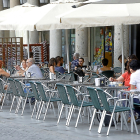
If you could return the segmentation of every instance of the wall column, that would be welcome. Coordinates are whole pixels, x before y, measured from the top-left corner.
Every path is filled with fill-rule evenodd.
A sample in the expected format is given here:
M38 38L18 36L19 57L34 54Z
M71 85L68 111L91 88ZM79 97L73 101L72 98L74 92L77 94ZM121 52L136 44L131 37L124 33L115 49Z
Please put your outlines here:
M75 51L76 52L80 54L80 57L83 57L85 61L84 65L88 65L88 28L78 28L80 29L75 29L76 36L76 40Z
M62 31L60 30L50 30L50 58L58 56L62 56Z
M62 56L62 30L60 29L58 30L50 30L50 58L58 56ZM57 0L55 0L50 0L50 2L53 2Z
M4 10L3 9L3 0L0 0L0 11ZM0 37L4 37L4 31L1 31L0 29Z
M116 26L114 26L114 67L121 67L121 63L119 62L118 57L122 54L122 50L121 37L121 32L122 28L120 24L120 26L118 25ZM129 54L129 27L128 25L124 25L123 27L124 41L123 39L124 49L124 56L127 58Z
M39 6L39 0L27 0L27 2L33 5Z
M20 5L20 0L10 0L10 8L14 7L18 5ZM15 37L15 31L10 31L10 37Z
M34 44L39 43L39 35L37 30L33 30L35 31L30 31L29 34L29 42L30 44ZM27 0L27 2L33 5L39 6L39 0Z

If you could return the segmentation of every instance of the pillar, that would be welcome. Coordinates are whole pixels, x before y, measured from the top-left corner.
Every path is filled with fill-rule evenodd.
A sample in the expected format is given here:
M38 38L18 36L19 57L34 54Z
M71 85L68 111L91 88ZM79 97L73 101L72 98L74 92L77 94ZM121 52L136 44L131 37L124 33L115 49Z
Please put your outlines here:
M39 43L39 35L37 30L33 30L35 31L30 31L29 34L29 42L30 44L34 44ZM27 2L33 5L39 6L39 0L27 0Z
M58 30L50 30L50 58L58 56L62 56L62 30L60 29ZM57 0L50 0L50 3L55 1Z
M3 9L3 0L0 0L0 11L4 10ZM4 35L4 31L0 31L0 37L3 37Z
M62 56L62 31L60 30L50 30L50 58L58 56Z
M81 58L82 57L83 57L85 61L84 65L88 65L88 28L77 28L79 29L75 29L76 39L75 52L79 53Z
M27 0L27 2L33 5L39 6L40 2L39 4L39 0Z
M18 5L20 5L20 0L10 0L10 8L12 8ZM15 37L15 31L10 31L10 37Z
M116 26L114 26L114 67L121 67L121 63L119 62L118 57L122 54L122 50L121 37L121 33L122 27L118 25ZM124 52L125 57L127 58L129 54L129 29L128 25L124 25L123 28L123 36L124 34L123 38Z

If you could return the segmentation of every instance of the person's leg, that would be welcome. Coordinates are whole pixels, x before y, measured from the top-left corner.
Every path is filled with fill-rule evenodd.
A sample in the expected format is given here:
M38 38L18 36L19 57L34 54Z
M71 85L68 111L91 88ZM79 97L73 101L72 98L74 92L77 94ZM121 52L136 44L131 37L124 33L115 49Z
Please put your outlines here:
M136 123L139 124L140 124L140 107L138 106L134 106L134 110L137 114L138 112L138 118L136 119ZM135 103L136 103L140 104L140 102L138 98L134 98L133 101Z

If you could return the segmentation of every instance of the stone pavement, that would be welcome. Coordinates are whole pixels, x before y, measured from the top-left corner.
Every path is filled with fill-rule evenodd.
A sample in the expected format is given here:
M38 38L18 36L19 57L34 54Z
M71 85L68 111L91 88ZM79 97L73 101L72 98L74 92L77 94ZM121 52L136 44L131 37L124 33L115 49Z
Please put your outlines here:
M56 121L57 123L57 117L54 117L53 112L49 109L48 114L45 121L42 120L43 118L43 114L40 119L40 120L36 120L34 115L34 118L31 118L31 113L27 105L26 107L23 116L20 115L21 111L17 114L14 113L15 109L14 107L13 110L10 114L9 110L10 106L4 106L3 110L0 114L0 140L57 140L91 140L95 139L104 140L135 140L139 139L139 135L138 135L134 132L135 133L128 132L125 130L121 131L120 128L120 124L118 124L118 131L117 129L116 131L114 127L111 127L110 134L111 135L107 136L106 137L107 127L103 127L101 135L97 133L98 126L98 122L96 122L91 131L88 130L89 126L88 122L87 117L85 117L83 122L79 122L78 127L76 128L74 127L76 120L76 118L77 114L72 117L72 120L69 127L65 126L65 118L61 119L59 124L57 126ZM138 127L140 133L140 124Z

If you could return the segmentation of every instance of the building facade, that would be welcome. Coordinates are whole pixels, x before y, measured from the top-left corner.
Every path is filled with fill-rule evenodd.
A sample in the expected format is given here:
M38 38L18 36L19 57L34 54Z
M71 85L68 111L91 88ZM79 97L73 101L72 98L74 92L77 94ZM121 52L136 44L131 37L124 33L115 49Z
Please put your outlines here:
M121 30L122 30L121 26L117 26L113 27L114 26L110 27L93 27L89 28L71 29L67 32L69 32L69 39L70 51L69 49L70 55L70 61L72 61L72 57L74 52L78 52L82 58L83 57L85 59L85 63L86 65L90 64L87 62L91 62L93 64L97 63L101 63L101 59L105 58L105 57L109 59L109 66L113 67L120 66L121 66L120 62L118 60L118 56L121 55ZM52 30L50 31L42 31L44 32L33 31L29 33L30 37L30 43L38 43L43 41L46 40L49 42L50 46L50 57L63 56L64 58L65 63L67 63L66 61L66 57L65 36L65 30ZM1 10L14 7L14 6L23 4L27 2L29 3L37 6L41 6L49 3L54 1L56 0L4 0L0 0L0 10ZM129 26L125 26L123 30L124 32L124 50L126 58L129 54L129 49L132 50L131 46L132 42L132 40L130 44L130 28ZM6 31L0 31L0 37L4 37L9 36L13 37L15 35L14 31L10 32ZM132 27L131 30L133 29ZM58 51L53 51L56 50Z

